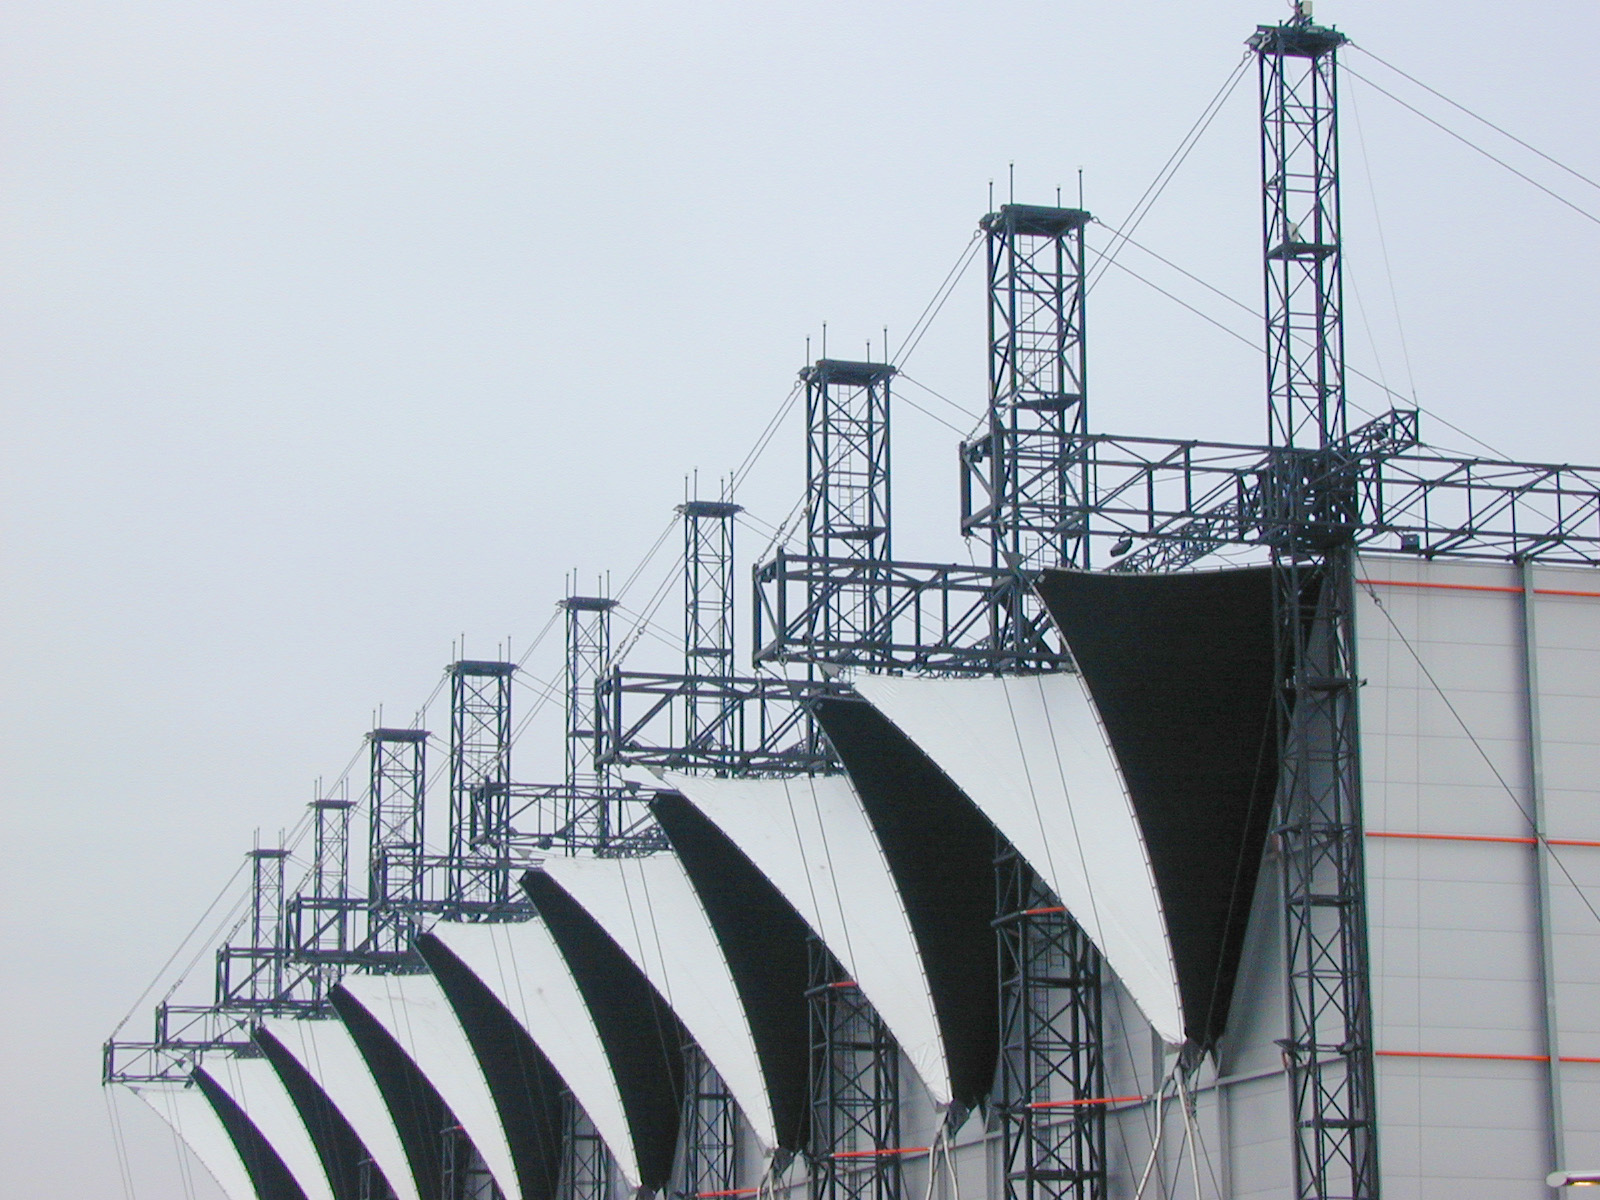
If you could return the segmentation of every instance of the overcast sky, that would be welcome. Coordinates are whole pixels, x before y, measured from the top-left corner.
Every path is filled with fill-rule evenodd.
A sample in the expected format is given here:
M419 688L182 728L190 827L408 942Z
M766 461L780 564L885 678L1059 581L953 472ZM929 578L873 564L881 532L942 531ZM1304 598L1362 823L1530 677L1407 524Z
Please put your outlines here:
M1058 187L1116 226L1230 73L1254 24L1286 15L1278 0L1124 3L495 3L13 0L0 15L0 339L4 655L0 947L0 1195L83 1199L121 1194L98 1076L99 1045L262 831L267 842L353 759L380 703L390 723L408 722L464 634L468 655L521 654L548 619L569 571L623 581L662 531L693 470L706 493L741 460L782 401L824 321L835 356L899 343L968 242L989 195L1053 204ZM1347 75L1344 155L1350 362L1512 457L1600 463L1596 337L1600 228ZM1369 50L1598 180L1594 5L1326 1L1317 12ZM1120 261L1244 337L1235 339L1121 270L1108 271L1091 298L1091 422L1104 431L1259 441L1265 430L1259 320L1133 249ZM1260 295L1255 85L1244 81L1137 233L1138 241L1254 310ZM912 559L956 556L954 430L904 405L896 414L896 551ZM972 270L909 359L901 393L963 430L983 402L982 279ZM1352 50L1347 64L1597 214L1600 195ZM753 555L799 492L799 428L790 420L739 493L754 515L740 546ZM125 1099L137 1197L182 1196L171 1143ZM558 774L557 721L534 723L516 752L520 779ZM671 565L671 540L627 597L637 609ZM557 672L554 636L528 659L533 677ZM1374 386L1357 383L1351 400L1372 411L1390 406ZM1463 447L1465 438L1425 417L1429 440Z

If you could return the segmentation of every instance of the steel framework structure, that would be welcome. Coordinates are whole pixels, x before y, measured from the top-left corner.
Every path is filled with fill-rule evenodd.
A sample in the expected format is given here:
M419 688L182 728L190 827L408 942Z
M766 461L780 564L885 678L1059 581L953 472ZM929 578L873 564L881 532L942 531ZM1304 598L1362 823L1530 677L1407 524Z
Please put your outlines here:
M812 1200L900 1200L903 1189L901 1162L898 1047L877 1012L823 944L814 936L809 943L811 985L808 990L811 1038L811 1160L810 1189Z

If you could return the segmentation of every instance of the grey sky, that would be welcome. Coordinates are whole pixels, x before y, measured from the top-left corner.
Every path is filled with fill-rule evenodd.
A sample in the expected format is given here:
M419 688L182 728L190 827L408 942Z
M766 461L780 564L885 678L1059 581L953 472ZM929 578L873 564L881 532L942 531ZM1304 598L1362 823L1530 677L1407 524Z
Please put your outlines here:
M120 1193L97 1075L97 1046L235 866L256 830L294 824L317 779L340 774L379 704L401 721L425 699L463 631L470 654L522 648L545 623L569 569L624 578L657 535L696 467L705 492L739 461L784 396L823 320L836 355L901 341L1016 162L1016 199L1049 203L1085 169L1087 207L1116 225L1227 75L1255 23L1285 16L1281 2L590 4L16 2L0 18L0 112L3 662L0 1014L8 1118L0 1129L0 1194L106 1198ZM1600 462L1596 337L1600 229L1346 76L1345 158L1350 361L1512 456ZM1318 19L1595 178L1600 178L1592 5L1322 3ZM1260 355L1116 270L1091 297L1091 420L1108 431L1258 440L1264 427ZM1260 296L1253 79L1245 80L1139 232L1137 240L1253 307ZM955 556L954 433L902 405L896 414L898 551L909 557ZM972 271L906 366L910 377L977 411L984 367L979 272ZM738 498L767 521L782 518L800 486L797 428L790 422ZM125 1102L138 1197L181 1195L170 1144ZM1259 322L1132 250L1121 260L1255 341ZM1599 214L1600 195L1432 102L1430 110ZM547 720L518 747L520 777L555 776L558 732ZM1348 66L1414 101L1427 97L1355 51ZM529 662L536 675L557 669L553 637ZM962 425L964 420L913 386L903 393ZM638 584L640 603L671 562L667 553ZM1460 447L1462 437L1425 420L1429 440ZM1387 408L1375 388L1357 383L1356 403Z

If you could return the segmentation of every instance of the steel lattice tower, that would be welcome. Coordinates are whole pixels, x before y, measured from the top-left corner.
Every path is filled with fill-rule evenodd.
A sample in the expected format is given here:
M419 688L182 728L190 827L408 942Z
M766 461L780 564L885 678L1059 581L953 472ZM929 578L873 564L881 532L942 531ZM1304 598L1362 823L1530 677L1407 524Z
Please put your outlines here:
M1020 570L1062 566L1088 568L1089 558L1085 523L1088 497L1087 464L1067 452L1075 440L1088 434L1084 234L1091 215L1083 210L1008 204L979 223L987 238L989 355L988 428L982 437L964 446L963 533L982 532L990 543L994 566Z
M618 602L604 597L569 596L559 603L566 613L566 722L565 753L566 814L561 823L569 847L587 846L603 852L622 831L609 794L613 789L612 769L594 762L599 713L595 685L609 664L611 649L610 617Z
M1337 50L1347 39L1299 12L1287 25L1260 27L1250 42L1258 58L1262 131L1262 183L1270 442L1281 451L1265 504L1274 562L1281 773L1277 830L1281 845L1288 969L1288 1036L1284 1043L1291 1084L1297 1196L1367 1200L1379 1193L1357 724L1354 601L1355 470L1348 454L1344 384L1337 108Z
M997 902L1001 1000L1000 1113L1003 1124L1003 1172L1007 1195L1015 1200L1103 1197L1106 1185L1101 965L1099 952L1050 890L1009 845L1001 845L996 864L1000 894Z
M427 731L379 728L369 733L368 927L367 950L380 957L408 955L415 930L415 910L425 900L424 834Z
M313 823L313 859L304 890L291 898L286 905L291 953L287 969L286 992L319 1006L339 975L353 947L351 922L356 907L349 896L349 826L353 801L323 797L310 803Z
M815 564L819 559L845 568L824 567L812 586L823 590L815 599L808 641L818 656L869 662L888 639L886 595L875 574L875 565L891 561L890 461L889 454L890 382L897 370L888 364L822 359L800 372L806 391L806 554Z
M511 683L516 667L514 663L463 660L450 665L451 719L450 748L450 818L449 841L451 902L463 916L480 916L503 911L512 903L512 882L509 867L510 805Z
M818 938L809 941L810 968L809 1011L811 1046L811 1200L900 1200L903 1189L900 1136L898 1047L878 1013Z
M684 526L684 635L685 673L683 746L693 753L723 758L737 746L738 705L731 700L729 686L735 674L733 594L732 590L734 518L742 507L731 502L693 500L677 507Z
M738 1121L736 1105L727 1086L698 1045L688 1041L683 1048L685 1065L679 1195L687 1199L730 1196L737 1188L738 1148Z
M217 952L217 1006L221 1008L274 1008L284 998L286 957L285 862L290 851L279 848L256 848L247 853L251 866L251 903L247 928L249 943L244 946L226 945ZM243 964L242 978L234 964Z

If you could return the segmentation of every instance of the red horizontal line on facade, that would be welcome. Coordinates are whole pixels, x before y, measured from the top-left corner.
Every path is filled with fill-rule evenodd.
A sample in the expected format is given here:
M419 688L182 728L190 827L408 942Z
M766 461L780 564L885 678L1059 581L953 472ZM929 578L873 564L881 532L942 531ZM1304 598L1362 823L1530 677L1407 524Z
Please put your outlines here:
M931 1147L921 1147L887 1148L880 1149L836 1152L830 1155L831 1158L840 1159L878 1157L908 1154L928 1153Z
M1502 843L1532 845L1537 844L1537 839L1530 836L1510 836L1395 832L1389 831L1368 831L1366 836L1375 838ZM1562 846L1600 848L1600 841L1562 838L1546 838L1546 844L1554 846Z
M1389 1050L1379 1050L1374 1052L1378 1056L1462 1060L1549 1062L1549 1055L1528 1055ZM1600 1063L1600 1057L1564 1056L1558 1060L1564 1063Z
M1027 1107L1031 1109L1042 1109L1110 1104L1142 1102L1147 1098L1141 1095L1047 1101L1030 1103Z
M1524 589L1514 586L1461 584L1462 583L1429 582L1383 579L1357 579L1358 583L1367 585L1424 589L1455 590L1498 593L1521 593ZM1534 594L1586 598L1600 598L1600 592L1563 589L1535 588Z
M853 988L857 986L856 982L852 980L830 982L827 987L838 989L849 988Z
M1038 907L1024 910L1023 915L1029 916L1038 915L1048 915L1065 913L1068 910L1063 906L1049 906L1045 907Z

